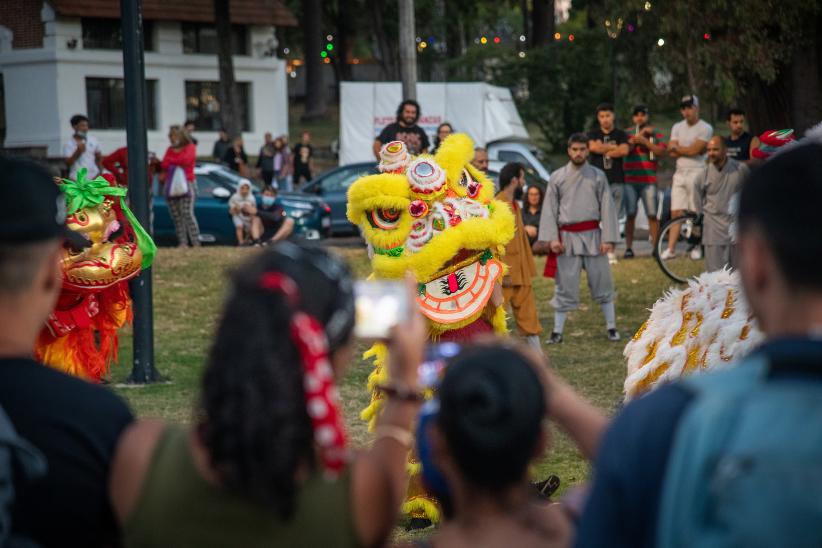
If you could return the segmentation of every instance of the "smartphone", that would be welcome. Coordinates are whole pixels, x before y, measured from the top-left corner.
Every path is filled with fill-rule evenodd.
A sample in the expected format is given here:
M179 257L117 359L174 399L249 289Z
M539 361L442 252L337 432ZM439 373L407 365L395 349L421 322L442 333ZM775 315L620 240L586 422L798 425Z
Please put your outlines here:
M404 283L397 281L377 280L379 281L357 281L354 285L355 307L355 324L354 333L356 337L366 340L379 341L388 339L392 328L404 322L409 316L411 310L408 295L408 291Z
M418 368L418 385L423 389L436 389L439 385L445 370L446 361L460 353L461 347L458 343L450 342L443 342L445 343L431 344L426 348L425 361Z

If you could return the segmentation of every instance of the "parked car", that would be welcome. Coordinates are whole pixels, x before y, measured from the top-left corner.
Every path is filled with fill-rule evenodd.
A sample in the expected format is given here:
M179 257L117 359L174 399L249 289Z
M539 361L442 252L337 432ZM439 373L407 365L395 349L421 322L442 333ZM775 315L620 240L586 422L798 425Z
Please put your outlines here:
M198 163L195 167L195 175L197 183L197 195L195 203L195 215L199 225L201 242L228 245L236 244L235 230L228 211L228 200L236 190L240 182L247 179L223 165L211 163ZM308 239L319 239L327 236L330 228L331 209L321 198L294 192L284 192L279 194L277 200L284 208L288 216L295 220L294 233ZM160 185L156 178L153 184L153 234L155 241L161 244L173 244L177 239L166 201L162 194ZM252 183L252 191L259 201L260 190Z
M487 148L489 159L489 170L498 171L507 163L512 162L520 162L525 168L527 173L540 178L546 181L550 181L550 170L542 152L534 145L527 142L511 141L496 141L488 144Z
M348 188L361 176L378 173L376 161L349 164L328 170L305 184L302 189L302 193L319 197L330 206L331 216L331 233L335 235L340 234L358 234L358 228L349 222L346 216Z

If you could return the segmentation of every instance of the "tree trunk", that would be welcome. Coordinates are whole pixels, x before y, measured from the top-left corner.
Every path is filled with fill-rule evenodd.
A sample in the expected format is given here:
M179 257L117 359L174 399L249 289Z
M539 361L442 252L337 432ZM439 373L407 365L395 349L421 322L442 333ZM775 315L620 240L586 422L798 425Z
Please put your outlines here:
M528 0L519 0L521 14L522 20L522 33L526 38L527 42L525 43L530 44L532 37L532 33L530 27L530 20L529 15Z
M378 60L383 71L385 79L392 81L399 79L395 51L391 46L387 38L383 21L383 16L382 9L384 4L379 0L368 0L368 7L371 18L373 31L377 44L377 49L379 52Z
M335 62L338 68L339 79L344 80L352 80L352 70L349 61L350 46L352 33L350 0L337 0L338 8L336 22L336 36L335 38L336 48Z
M220 104L220 115L221 123L227 134L232 138L241 134L242 128L242 112L239 101L239 97L234 74L229 0L214 0L214 10L217 38L217 50L219 73L218 99Z
M307 121L319 119L324 117L327 109L326 90L323 75L323 63L320 54L323 48L322 23L322 8L320 0L302 0L303 14L303 24L306 85L305 108L302 120Z
M554 0L533 0L531 17L532 21L532 29L531 44L532 48L540 47L550 42L553 38L555 25L554 16Z
M434 56L434 61L428 79L430 81L447 81L445 62L448 57L447 42L447 34L446 11L445 0L434 0L435 26L435 43L429 45Z
M805 46L800 48L794 53L791 71L792 84L791 89L792 95L791 99L793 127L800 134L820 123L822 119L822 13L815 17L815 21L807 24L807 35L810 42Z

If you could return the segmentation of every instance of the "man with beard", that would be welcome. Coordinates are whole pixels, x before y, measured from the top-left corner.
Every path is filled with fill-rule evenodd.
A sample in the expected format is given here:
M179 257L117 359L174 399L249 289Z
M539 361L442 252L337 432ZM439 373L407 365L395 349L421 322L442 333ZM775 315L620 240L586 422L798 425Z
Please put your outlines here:
M730 133L724 140L728 157L750 166L752 162L757 161L751 157L752 151L759 147L760 143L758 138L745 131L746 114L744 110L735 107L728 112L727 123Z
M570 161L551 175L541 213L537 248L544 248L546 244L551 248L545 274L556 278L556 291L551 303L555 311L554 328L547 344L561 344L565 320L568 312L577 308L579 301L579 281L581 268L585 268L592 297L600 305L605 317L608 339L617 342L620 337L616 327L613 284L607 254L613 250L619 234L616 210L605 173L587 162L589 137L583 133L576 133L569 138L567 151Z
M588 147L591 165L604 171L618 215L624 212L623 198L625 193L625 183L623 165L623 158L629 154L628 135L622 130L615 127L615 118L613 105L606 103L602 103L597 106L596 113L598 126L588 133ZM618 263L613 250L608 253L609 263L614 264Z
M731 198L738 193L749 172L748 167L743 163L728 157L725 140L719 136L714 136L708 141L707 152L709 164L703 179L697 181L696 191L699 198L697 202L698 208L704 215L702 238L705 252L705 263L706 271L711 272L733 264L731 248L732 244L730 229L733 216L729 211Z
M419 104L415 101L406 99L398 107L396 121L385 127L376 139L373 146L374 157L379 161L381 147L390 141L402 141L410 154L415 155L427 152L430 146L428 137L423 129L417 125L421 113Z

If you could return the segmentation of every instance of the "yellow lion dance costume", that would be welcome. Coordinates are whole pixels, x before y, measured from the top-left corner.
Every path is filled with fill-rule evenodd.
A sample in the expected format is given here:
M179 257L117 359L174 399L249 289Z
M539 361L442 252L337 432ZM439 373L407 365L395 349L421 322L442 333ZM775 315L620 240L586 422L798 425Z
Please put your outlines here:
M427 321L430 339L434 341L468 341L483 333L507 333L505 312L500 298L497 305L492 297L506 269L500 259L515 230L515 220L508 204L494 199L494 183L469 164L474 154L474 144L465 134L453 134L444 141L435 155L422 155L412 158L403 143L398 141L388 143L381 149L380 174L362 177L349 188L347 217L359 227L373 252L373 277L379 279L397 279L411 271L419 283L418 304ZM404 513L438 522L439 514L435 501L426 495L419 483L417 464L412 462L409 467L412 475L408 499L403 508ZM364 357L374 359L375 368L367 380L372 402L360 415L373 426L382 403L374 387L387 381L384 365L385 346L377 344Z

